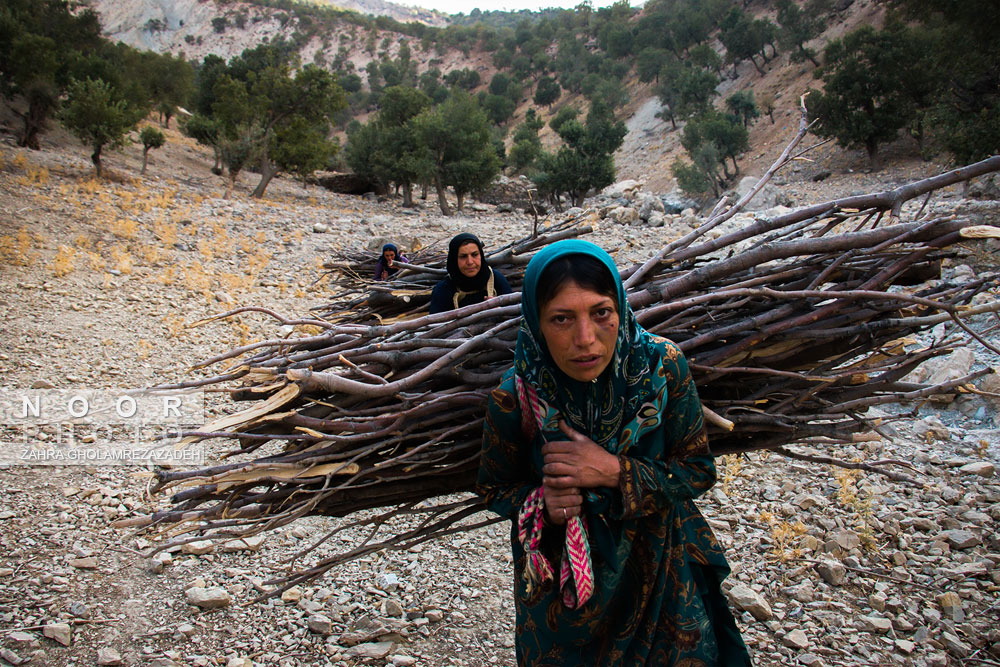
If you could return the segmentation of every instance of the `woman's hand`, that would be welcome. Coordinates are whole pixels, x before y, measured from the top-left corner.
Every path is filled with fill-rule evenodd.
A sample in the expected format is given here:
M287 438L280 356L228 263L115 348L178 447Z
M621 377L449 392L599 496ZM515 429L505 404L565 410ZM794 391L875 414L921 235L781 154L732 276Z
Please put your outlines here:
M571 487L554 487L549 484L550 477L543 477L543 495L547 517L549 522L556 525L563 525L571 518L582 514L583 497L579 488Z
M602 487L616 488L619 482L620 466L618 458L598 445L589 438L575 431L564 422L559 421L560 428L570 440L545 443L542 449L544 462L542 470L544 486L554 489L580 489Z

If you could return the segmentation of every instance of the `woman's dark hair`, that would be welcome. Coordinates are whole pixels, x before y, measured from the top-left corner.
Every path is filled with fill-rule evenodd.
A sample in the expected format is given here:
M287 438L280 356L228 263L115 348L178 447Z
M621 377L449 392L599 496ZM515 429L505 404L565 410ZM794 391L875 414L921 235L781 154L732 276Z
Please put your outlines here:
M545 267L539 277L535 300L539 311L556 296L565 284L573 282L582 288L610 297L615 303L616 311L621 312L618 296L617 282L602 262L596 258L586 254L572 254L555 259Z

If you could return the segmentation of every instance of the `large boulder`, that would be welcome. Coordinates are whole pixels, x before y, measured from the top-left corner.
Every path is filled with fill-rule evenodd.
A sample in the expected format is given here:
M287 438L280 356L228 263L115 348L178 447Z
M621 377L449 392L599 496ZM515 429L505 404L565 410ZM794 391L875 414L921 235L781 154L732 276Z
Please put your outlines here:
M316 172L308 181L340 194L359 195L376 191L376 185L366 178L353 173L329 172Z

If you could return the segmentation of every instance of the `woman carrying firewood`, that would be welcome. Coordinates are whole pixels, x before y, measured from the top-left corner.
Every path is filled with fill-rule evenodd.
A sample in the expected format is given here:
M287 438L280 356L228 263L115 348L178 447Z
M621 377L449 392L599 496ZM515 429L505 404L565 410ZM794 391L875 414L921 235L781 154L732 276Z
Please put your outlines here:
M483 244L474 234L463 233L454 237L450 242L446 266L448 275L433 288L429 309L430 314L443 312L484 301L492 297L512 293L511 288L504 276L498 271L491 268L484 257Z
M730 571L721 548L693 501L715 483L716 471L708 446L701 405L684 356L673 343L642 330L629 307L617 268L609 255L591 243L575 240L552 244L535 255L525 271L520 328L513 365L489 399L477 487L491 510L512 520L511 540L515 566L516 647L518 665L648 665L725 666L750 665L750 658L719 586Z

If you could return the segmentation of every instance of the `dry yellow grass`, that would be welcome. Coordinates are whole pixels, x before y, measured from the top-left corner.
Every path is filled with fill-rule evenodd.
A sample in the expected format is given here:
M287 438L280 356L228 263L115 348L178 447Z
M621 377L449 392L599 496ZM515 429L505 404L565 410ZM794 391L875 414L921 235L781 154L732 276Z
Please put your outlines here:
M72 246L60 245L57 252L50 265L52 272L55 277L62 277L74 271L75 267L74 256L75 258L75 250Z

